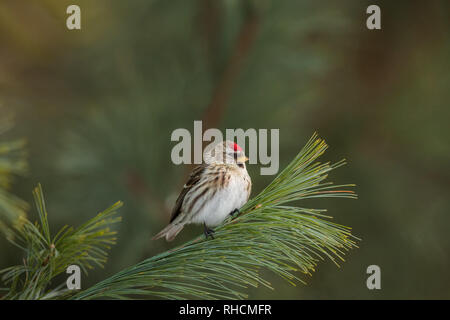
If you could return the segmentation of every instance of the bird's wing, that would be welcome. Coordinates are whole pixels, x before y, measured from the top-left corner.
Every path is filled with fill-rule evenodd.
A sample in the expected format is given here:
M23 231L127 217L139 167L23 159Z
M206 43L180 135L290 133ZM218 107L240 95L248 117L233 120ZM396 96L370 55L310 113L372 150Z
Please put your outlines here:
M172 211L171 216L170 223L174 221L177 218L181 211L180 210L183 202L186 195L193 186L200 181L200 179L207 165L205 164L201 164L193 169L188 179L176 201L175 205Z

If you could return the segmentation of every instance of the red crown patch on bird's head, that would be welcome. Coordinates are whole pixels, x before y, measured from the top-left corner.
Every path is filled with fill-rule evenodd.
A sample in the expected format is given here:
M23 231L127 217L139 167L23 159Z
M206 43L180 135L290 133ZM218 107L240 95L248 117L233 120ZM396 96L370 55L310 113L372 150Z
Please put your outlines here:
M233 150L236 151L242 151L242 149L237 143L233 143Z

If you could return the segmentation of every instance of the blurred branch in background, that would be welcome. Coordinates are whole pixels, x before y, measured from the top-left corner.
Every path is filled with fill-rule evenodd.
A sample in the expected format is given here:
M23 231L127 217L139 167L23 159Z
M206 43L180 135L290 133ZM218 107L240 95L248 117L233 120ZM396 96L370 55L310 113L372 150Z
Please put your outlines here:
M102 267L107 257L107 250L116 242L115 231L111 231L110 227L121 220L117 215L117 209L121 207L122 203L118 202L77 228L65 226L53 236L50 230L47 211L41 186L37 186L33 192L35 203L39 216L39 223L33 223L23 217L21 226L8 230L5 234L9 241L24 252L23 264L6 268L0 271L1 280L11 287L2 289L7 293L1 299L18 299L22 300L33 299L53 299L60 298L71 292L67 289L65 281L55 287L50 287L54 278L65 271L69 265L76 264L87 273L87 269L92 269L94 265Z
M204 36L206 44L206 56L209 61L210 71L215 85L212 91L211 101L205 108L201 117L203 131L212 128L220 128L226 109L230 102L232 91L242 70L245 60L248 56L257 37L260 23L257 11L248 0L241 1L236 11L243 16L240 22L240 28L237 34L232 48L225 60L226 61L222 67L221 62L221 49L218 44L223 34L219 31L223 31L224 26L219 25L224 21L224 16L223 3L205 0L200 2L200 7L201 17L203 22L201 31ZM186 166L184 174L180 180L179 185L179 189L184 183L190 173L195 165ZM202 141L204 147L206 142Z
M8 191L15 175L24 175L27 171L28 166L26 161L25 140L19 139L20 140L4 141L0 141L0 229L7 228L12 225L20 224L21 218L25 218L28 207L27 203L9 192ZM6 132L12 128L13 124L12 114L6 112L0 105L0 136L3 136Z
M242 6L244 9L244 15L241 27L235 41L234 48L229 57L225 65L223 73L213 92L211 101L205 109L202 117L204 130L211 128L216 128L220 126L220 121L229 102L232 89L241 70L243 62L246 59L258 33L259 23L259 18L254 8L250 5L248 1L242 1ZM206 1L201 2L207 6L215 6ZM207 38L210 42L215 40L213 35ZM211 10L206 10L206 14L211 14ZM208 23L205 27L209 27ZM218 56L216 52L214 56Z

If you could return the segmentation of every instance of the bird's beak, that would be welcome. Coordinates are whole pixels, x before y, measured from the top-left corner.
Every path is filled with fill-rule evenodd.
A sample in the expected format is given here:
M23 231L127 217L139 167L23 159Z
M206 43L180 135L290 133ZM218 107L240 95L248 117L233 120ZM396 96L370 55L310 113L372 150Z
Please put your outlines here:
M237 161L240 163L244 163L249 160L246 156L242 156L238 158L237 157Z

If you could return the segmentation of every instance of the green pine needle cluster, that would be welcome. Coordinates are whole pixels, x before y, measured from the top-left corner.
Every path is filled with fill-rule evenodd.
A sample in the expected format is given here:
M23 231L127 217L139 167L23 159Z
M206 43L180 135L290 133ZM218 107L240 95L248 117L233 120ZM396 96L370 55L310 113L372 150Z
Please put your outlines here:
M357 198L353 191L341 189L355 185L334 186L331 182L324 182L329 172L345 163L341 161L335 164L315 162L327 149L326 143L315 134L297 156L262 192L247 203L236 218L231 218L215 230L215 239L206 239L200 236L178 247L147 259L112 276L85 290L76 292L67 290L65 281L54 287L55 277L65 272L69 265L76 264L86 272L95 265L102 267L106 261L107 250L115 241L115 232L110 230L110 226L120 221L116 211L123 203L117 203L76 229L65 226L53 237L49 226L46 207L41 186L36 187L33 193L40 221L33 224L25 217L12 228L2 229L9 241L25 252L23 263L0 271L2 281L8 285L2 299L90 299L103 298L126 299L132 298L205 299L237 299L248 298L245 292L248 286L273 288L261 273L261 269L269 270L293 285L304 282L304 275L311 275L320 260L328 258L338 265L346 251L356 246L356 239L351 233L349 228L329 221L329 217L323 214L324 210L310 209L294 206L292 202L309 198L326 197Z
M301 274L310 275L315 269L319 261L327 257L337 264L343 257L346 251L356 246L356 238L351 235L350 228L330 222L321 210L309 209L286 205L291 202L310 198L337 197L357 198L353 191L339 189L354 186L350 185L333 186L331 182L323 182L331 170L343 165L344 160L335 164L314 162L327 148L326 142L314 135L289 165L258 195L241 208L241 214L233 219L229 219L215 230L215 239L206 239L203 235L174 249L152 257L126 269L89 288L74 295L73 299L113 298L118 299L155 297L173 299L195 298L200 299L239 299L246 298L245 290L250 286L256 287L260 285L271 288L271 284L261 276L260 269L267 269L280 276L293 285L304 280Z
M25 144L25 140L19 139L18 140L6 141L0 141L0 230L4 229L21 221L20 217L25 217L28 209L27 203L9 192L9 189L15 175L22 175L26 173L27 169L26 153L24 148ZM12 114L7 114L1 107L0 109L0 135L3 135L12 128L13 124Z
M66 297L70 292L66 289L66 283L64 282L54 288L50 288L52 280L58 275L66 271L67 267L72 264L76 264L86 272L95 265L102 267L107 257L107 251L115 242L115 231L110 231L110 226L120 221L121 218L117 216L117 209L123 205L120 201L77 228L65 226L53 237L49 226L46 207L41 186L37 186L33 192L35 203L39 216L39 222L33 223L23 217L20 225L10 229L5 229L7 239L25 253L23 264L0 270L1 280L10 287L4 289L6 293L2 299L52 299Z

